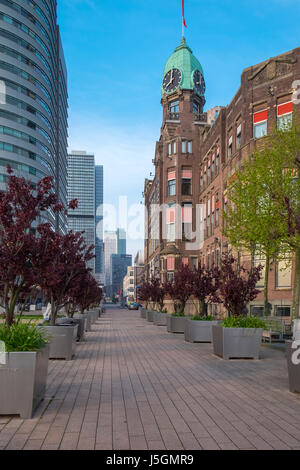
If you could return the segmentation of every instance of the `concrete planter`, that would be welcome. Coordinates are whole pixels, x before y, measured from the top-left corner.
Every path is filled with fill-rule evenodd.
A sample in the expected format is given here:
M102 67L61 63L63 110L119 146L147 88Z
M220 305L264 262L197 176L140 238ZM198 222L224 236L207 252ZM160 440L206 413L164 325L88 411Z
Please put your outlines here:
M78 325L62 326L41 326L40 327L50 339L50 346L49 359L61 359L72 360L73 355L75 351L78 328Z
M168 330L169 332L178 334L182 334L186 331L185 330L186 317L177 317L170 315L170 316L167 320L169 329Z
M254 329L256 328L224 328L220 326L213 325L212 328L212 337L214 354L226 359L235 358L248 358L259 359L259 354L262 338L263 328Z
M91 322L92 324L96 323L97 319L98 321L99 315L99 310L97 309L92 309L94 310L90 310L88 313L91 317Z
M218 325L221 321L203 321L191 320L187 318L185 325L185 341L193 343L199 342L212 342L212 325Z
M140 316L142 319L146 319L146 316L147 310L143 308L140 308Z
M147 310L146 314L146 318L148 322L153 322L154 320L154 313L156 313L151 310Z
M291 392L296 392L300 393L300 346L294 345L295 346L293 349L293 341L286 341L286 353L288 369L289 383L289 388Z
M34 411L43 399L45 393L48 369L49 345L47 344L43 349L36 352L11 352L6 354L6 364L0 365L0 415L19 415L23 419L31 419Z
M82 314L86 317L86 321L85 330L86 332L90 332L92 329L92 315L89 314L91 313L84 313L86 314Z
M59 319L56 321L57 325L78 325L77 336L77 342L81 342L84 341L84 334L85 330L86 318L83 318L83 315L76 315L72 318L65 318Z
M154 324L158 326L166 326L167 324L167 314L162 313L160 312L156 312L154 316Z
M171 333L171 316L172 318L171 314L167 314L167 331Z

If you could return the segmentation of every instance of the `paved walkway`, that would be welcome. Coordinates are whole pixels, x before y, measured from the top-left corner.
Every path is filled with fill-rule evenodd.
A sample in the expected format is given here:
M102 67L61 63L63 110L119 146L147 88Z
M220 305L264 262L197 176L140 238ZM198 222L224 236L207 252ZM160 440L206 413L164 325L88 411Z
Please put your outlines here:
M23 420L16 417L0 417L0 449L126 449L180 450L209 449L300 449L300 395L291 394L288 390L286 362L283 351L262 347L261 361L232 360L227 362L214 356L211 344L193 344L185 343L182 335L168 334L165 327L157 327L141 319L138 312L131 312L116 308L108 310L87 335L86 343L76 345L76 358L72 361L50 361L46 398L36 412L33 420Z

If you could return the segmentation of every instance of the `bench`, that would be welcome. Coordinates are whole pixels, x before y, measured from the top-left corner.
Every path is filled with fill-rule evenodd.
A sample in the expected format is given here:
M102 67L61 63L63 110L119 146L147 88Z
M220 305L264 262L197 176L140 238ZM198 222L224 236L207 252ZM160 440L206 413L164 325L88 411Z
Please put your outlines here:
M263 341L271 343L275 341L282 342L284 341L284 339L286 331L285 324L284 320L282 320L277 318L267 317L268 318L264 317L265 318L261 318L267 323L268 326L267 329L263 331Z

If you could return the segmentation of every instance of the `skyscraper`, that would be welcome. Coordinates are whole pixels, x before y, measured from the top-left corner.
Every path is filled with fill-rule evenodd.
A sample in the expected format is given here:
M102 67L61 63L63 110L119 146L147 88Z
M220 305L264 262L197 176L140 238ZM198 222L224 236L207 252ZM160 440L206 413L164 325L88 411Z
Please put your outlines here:
M118 245L118 254L126 254L126 249L127 245L126 240L126 232L124 229L120 228L117 229Z
M67 204L66 182L67 178L67 73L57 19L56 3L42 0L19 2L7 1L1 2L0 23L0 82L5 98L1 100L0 107L1 126L0 131L0 190L4 190L7 179L6 165L10 165L18 176L23 176L32 180L33 184L49 174L54 178L56 191L62 203ZM66 230L66 217L62 214L56 217L49 212L47 217L56 229Z
M85 231L85 238L88 246L95 245L95 160L94 155L83 151L74 151L68 155L68 201L74 199L78 199L79 203L78 208L68 212L68 225L70 230L77 231ZM89 267L93 269L93 273L95 273L95 259L92 259L88 264Z
M108 297L112 295L112 264L111 258L112 254L117 254L118 248L118 237L116 231L106 231L104 234L104 253L105 275L105 280L106 294Z
M123 290L123 280L127 273L127 268L132 265L132 255L124 254L111 254L112 276L112 296L119 295Z
M96 224L95 247L96 256L95 263L95 277L99 283L104 284L104 264L103 241L103 166L97 165L95 168L95 194L96 208L95 206L96 214Z

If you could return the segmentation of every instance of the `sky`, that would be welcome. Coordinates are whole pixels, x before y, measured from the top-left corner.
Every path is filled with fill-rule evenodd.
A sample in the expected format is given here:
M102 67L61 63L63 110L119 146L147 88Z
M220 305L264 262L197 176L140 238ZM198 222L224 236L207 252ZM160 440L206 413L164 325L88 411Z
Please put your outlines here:
M141 204L144 181L154 170L152 163L156 142L159 138L162 118L161 97L160 93L164 64L181 40L181 0L58 0L58 21L60 26L68 73L69 113L69 150L84 150L95 153L96 163L104 165L104 200L106 204L112 204L118 209L120 196L127 196L129 209L133 204ZM241 72L245 68L300 46L299 26L300 20L300 0L185 0L185 19L188 27L185 31L186 40L203 67L206 83L206 109L219 105L225 106L230 102L240 85ZM129 239L127 252L133 255L143 246L143 239ZM124 208L120 211L124 216Z

